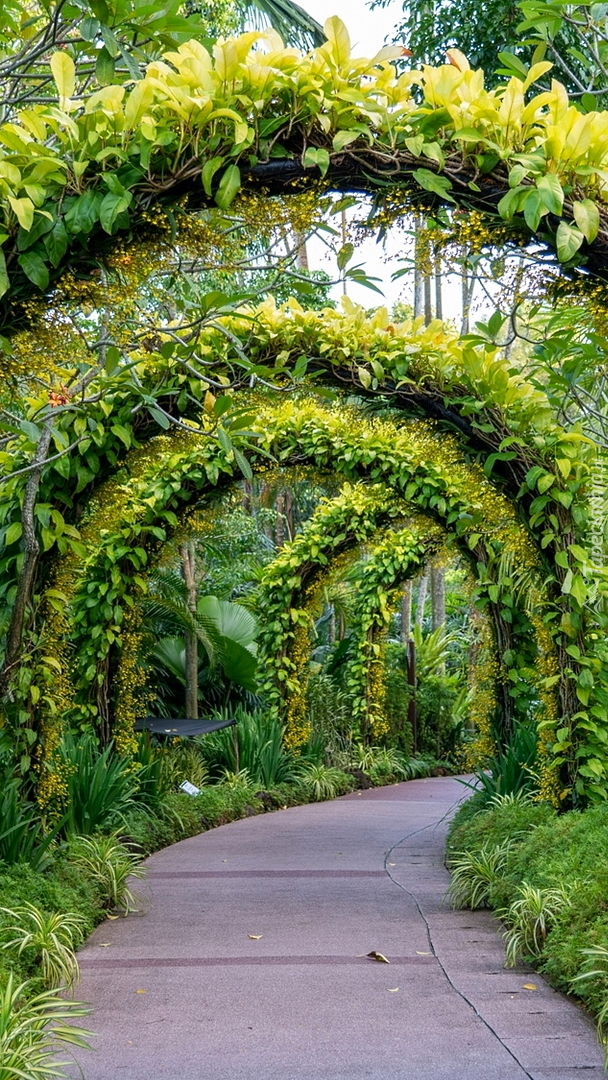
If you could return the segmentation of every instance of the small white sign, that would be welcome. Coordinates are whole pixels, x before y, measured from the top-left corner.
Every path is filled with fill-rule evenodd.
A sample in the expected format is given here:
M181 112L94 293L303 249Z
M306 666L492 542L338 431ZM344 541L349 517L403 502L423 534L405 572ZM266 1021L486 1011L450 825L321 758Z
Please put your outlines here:
M185 781L180 784L180 790L192 796L197 796L200 792L201 789L196 786L189 781Z

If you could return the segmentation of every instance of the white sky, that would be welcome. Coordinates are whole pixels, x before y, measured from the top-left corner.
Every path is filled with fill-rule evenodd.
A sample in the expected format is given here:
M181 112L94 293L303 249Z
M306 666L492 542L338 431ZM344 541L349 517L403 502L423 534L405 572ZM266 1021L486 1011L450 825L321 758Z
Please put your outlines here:
M321 24L334 14L342 19L350 33L353 52L357 55L372 56L385 44L394 40L393 29L400 18L402 7L400 0L393 0L389 6L371 11L364 0L297 0ZM398 230L392 230L384 245L378 245L374 239L369 239L358 248L349 266L362 263L368 275L382 279L377 284L384 294L384 300L375 292L350 283L347 287L349 296L355 301L368 307L384 303L389 306L401 299L412 302L412 290L408 276L391 283L391 273L400 268L399 255L404 251L404 235ZM459 279L453 276L444 278L443 285L444 317L459 320L461 312L460 296L461 288ZM324 269L333 277L338 276L335 260L329 260L325 246L314 239L309 246L310 269ZM334 291L337 299L342 292L338 286ZM333 224L339 224L339 218L334 218Z

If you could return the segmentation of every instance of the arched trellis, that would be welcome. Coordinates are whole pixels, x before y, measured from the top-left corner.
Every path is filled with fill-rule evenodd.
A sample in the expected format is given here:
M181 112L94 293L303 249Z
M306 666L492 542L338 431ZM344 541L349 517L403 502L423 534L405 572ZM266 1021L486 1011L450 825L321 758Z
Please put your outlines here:
M260 600L267 617L261 635L268 698L287 721L287 741L296 746L308 738L305 711L310 625L308 601L316 576L346 549L359 543L370 534L376 544L370 560L362 564L358 581L360 634L355 633L354 659L348 664L354 727L369 735L381 733L381 708L377 699L378 677L373 630L386 626L386 590L394 590L421 567L445 540L446 531L423 515L418 515L416 532L411 530L411 505L391 501L387 538L378 545L377 538L387 518L384 490L379 495L371 488L348 489L337 497L322 503L299 536L282 550L264 572ZM508 648L504 648L503 594L490 595L497 587L489 574L494 556L495 528L479 521L474 560L467 543L460 537L455 541L477 576L476 601L488 610L494 637L503 647L483 680L486 710L481 703L477 714L485 721L484 734L489 735L492 708L500 701L503 730L508 730L515 703L510 695L517 684L533 682L541 703L538 719L553 726L557 713L554 691L535 676L535 665L551 683L557 668L554 646L537 619L542 585L531 546L522 545L521 528L507 502L503 499L499 546L505 552L517 551L530 577L527 591L521 589L511 601ZM555 797L555 778L547 764L547 741L543 733L543 792ZM507 595L511 583L501 592Z
M369 725L373 727L383 724L382 706L375 688L382 674L381 642L388 628L391 615L391 601L396 602L399 591L412 574L412 568L407 533L390 533L377 543L365 561L358 564L353 575L356 600L352 623L354 661L350 665L347 683L354 696L364 703ZM554 800L556 793L555 776L551 769L543 725L554 725L556 717L556 702L553 690L543 682L558 673L555 652L537 619L538 606L541 599L538 580L520 597L523 605L520 634L526 635L526 619L535 639L534 656L523 674L535 687L539 704L535 718L541 726L541 789L544 797ZM469 759L479 764L493 747L492 728L497 702L497 682L502 674L508 681L523 677L521 672L514 666L497 663L492 621L487 618L487 610L482 607L477 613L482 616L479 646L484 654L482 664L474 664L470 684L476 697L473 713L477 738L470 751ZM473 589L472 596L479 595L480 590Z
M125 616L144 584L142 577L150 548L166 539L166 526L175 527L177 509L232 475L234 471L230 456L213 442L204 443L182 431L176 437L163 436L133 455L129 477L123 475L106 485L95 500L82 533L88 548L85 556L70 554L59 567L54 585L58 592L69 591L69 607L53 612L49 629L56 652L66 660L64 681L75 687L75 694L58 705L88 710L94 707L89 688L96 690L97 708L104 711L112 668L112 655L120 642ZM315 403L267 407L258 421L266 443L280 461L310 461L332 467L344 475L380 478L417 507L432 513L474 551L479 542L481 525L493 526L497 542L505 523L497 512L496 493L478 468L460 461L455 442L436 437L427 425L407 425L402 428L389 424L354 422L352 414L336 410L330 414ZM60 677L52 691L57 697L63 684ZM47 748L52 750L53 736L47 729ZM73 662L70 671L68 651L73 648ZM521 526L521 544L526 544L526 534ZM255 467L256 451L250 456Z

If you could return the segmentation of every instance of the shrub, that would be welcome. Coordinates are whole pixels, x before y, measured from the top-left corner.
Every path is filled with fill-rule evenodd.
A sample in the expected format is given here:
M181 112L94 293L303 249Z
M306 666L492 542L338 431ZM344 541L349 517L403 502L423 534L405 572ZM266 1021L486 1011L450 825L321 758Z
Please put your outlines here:
M492 887L497 884L504 870L511 843L507 841L500 845L485 845L480 851L465 851L455 852L450 859L450 868L452 872L452 878L447 894L449 900L453 907L475 909L489 905Z
M505 934L506 956L505 966L513 967L521 956L540 956L545 945L548 934L566 907L572 903L572 893L577 883L550 888L539 888L524 882L517 889L517 897L509 907L498 912L499 916L508 924Z
M136 909L137 901L128 884L129 877L144 878L147 872L139 863L139 858L124 844L119 841L115 835L108 836L77 837L70 846L70 854L72 861L98 883L102 891L105 907L123 909L125 915Z
M242 770L246 771L254 787L267 789L294 777L294 759L284 748L282 727L276 719L270 717L262 711L248 712L239 706L232 714L237 718L236 728L227 728L205 737L202 747L203 753L213 775L220 778L227 771L233 774Z
M69 1063L56 1060L57 1045L70 1045L88 1048L90 1032L73 1024L73 1020L88 1014L91 1010L79 1003L62 999L53 989L31 996L31 983L15 985L11 974L4 991L0 995L0 1080L49 1080L67 1076L63 1068Z
M0 911L16 922L3 928L3 935L12 935L11 939L2 943L2 949L16 949L19 956L26 950L40 963L45 984L48 988L69 987L78 979L79 971L74 949L82 941L84 921L78 914L62 912L47 913L27 902L15 910L1 907Z
M6 783L0 799L0 860L9 865L20 863L27 863L35 870L42 871L51 864L53 857L53 846L58 830L57 828L45 834L40 816L36 807L23 799L21 788L18 780L14 779Z
M352 788L352 778L337 768L311 763L305 763L301 768L299 775L299 783L309 801L322 801L333 798L344 793Z
M66 734L61 742L60 753L64 764L68 787L63 828L67 835L91 835L96 829L114 827L124 811L133 805L137 790L137 776L130 759L116 756L112 744L101 752L93 735L84 735L77 740L70 734Z

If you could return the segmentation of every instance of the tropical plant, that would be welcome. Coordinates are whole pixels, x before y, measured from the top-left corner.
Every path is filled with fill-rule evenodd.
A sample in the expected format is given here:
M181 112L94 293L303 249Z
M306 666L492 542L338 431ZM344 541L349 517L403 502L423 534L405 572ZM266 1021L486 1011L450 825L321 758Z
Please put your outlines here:
M410 778L410 774L407 761L399 751L388 747L372 746L367 747L360 742L355 744L353 751L352 765L377 778L390 778L399 777L404 780Z
M474 783L460 781L476 792L475 799L484 805L501 796L533 793L538 783L534 769L536 758L538 731L534 723L519 722L515 726L512 736L503 748L499 749L489 760L486 768L477 770Z
M511 841L494 846L486 844L480 850L454 852L450 857L449 865L452 877L447 896L453 907L475 909L488 906L492 888L500 882L511 847Z
M305 762L299 772L298 781L310 801L322 801L335 798L343 789L345 776L343 772L336 768L310 762Z
M228 687L232 684L254 694L257 688L256 673L257 665L255 639L257 631L257 621L254 615L242 605L210 596L199 597L195 611L191 611L179 591L181 587L179 578L166 572L155 584L156 591L142 602L145 622L155 642L148 656L153 674L151 682L155 689L157 712L169 715L183 709L183 691L188 688L187 635L194 636L203 647L204 652L198 659L198 689L199 699L213 689L214 681L219 685L218 671Z
M572 905L572 894L576 887L576 883L550 888L535 887L524 881L517 889L517 896L508 907L497 912L498 916L506 922L507 928L504 935L506 948L506 967L514 967L520 957L528 955L537 957L541 955L549 932L555 925L561 914Z
M51 864L53 857L53 848L61 825L45 831L38 809L24 798L20 783L16 778L5 781L0 798L0 860L9 865L21 862L28 863L33 870L42 871Z
M65 1067L70 1063L56 1058L58 1047L73 1046L88 1048L91 1032L73 1024L73 1020L89 1014L91 1010L83 1004L60 997L54 989L32 995L33 984L29 981L16 986L11 973L4 989L0 994L0 1080L49 1080L66 1077Z
M269 789L290 779L293 774L293 759L284 746L282 728L277 719L260 710L252 713L238 706L232 713L228 710L216 710L215 714L219 719L235 717L236 725L232 728L226 728L205 737L201 747L211 772L216 776L227 770L231 772L246 771L252 783L260 788Z
M604 999L597 1013L596 1021L599 1041L603 1043L605 1048L605 1068L608 1069L608 948L600 944L580 950L585 959L586 970L572 979L572 989L576 991L580 982L592 979L601 984L604 989Z
M77 737L66 731L59 749L59 753L65 768L67 791L64 805L63 830L70 835L89 835L99 828L113 826L126 810L132 807L137 794L138 783L137 774L128 758L117 755L112 744L101 751L94 736L87 734Z
M220 779L221 784L226 788L234 791L243 792L254 792L256 786L246 768L242 768L234 771L227 769L222 771Z
M125 915L137 909L137 900L128 883L130 878L145 878L146 869L140 865L139 857L135 854L114 834L107 836L77 836L70 844L69 852L71 861L82 868L95 881L102 891L104 906L113 909L121 909Z
M179 739L176 743L159 752L164 785L169 789L177 788L185 781L187 781L201 789L209 779L209 770L205 761L200 743L195 739Z
M40 962L44 982L48 988L69 987L78 981L79 969L74 949L82 942L85 920L77 914L65 912L48 913L25 901L21 907L14 909L0 907L0 912L15 922L1 928L1 936L10 938L2 941L2 949L15 950L20 957L26 951L33 960Z

